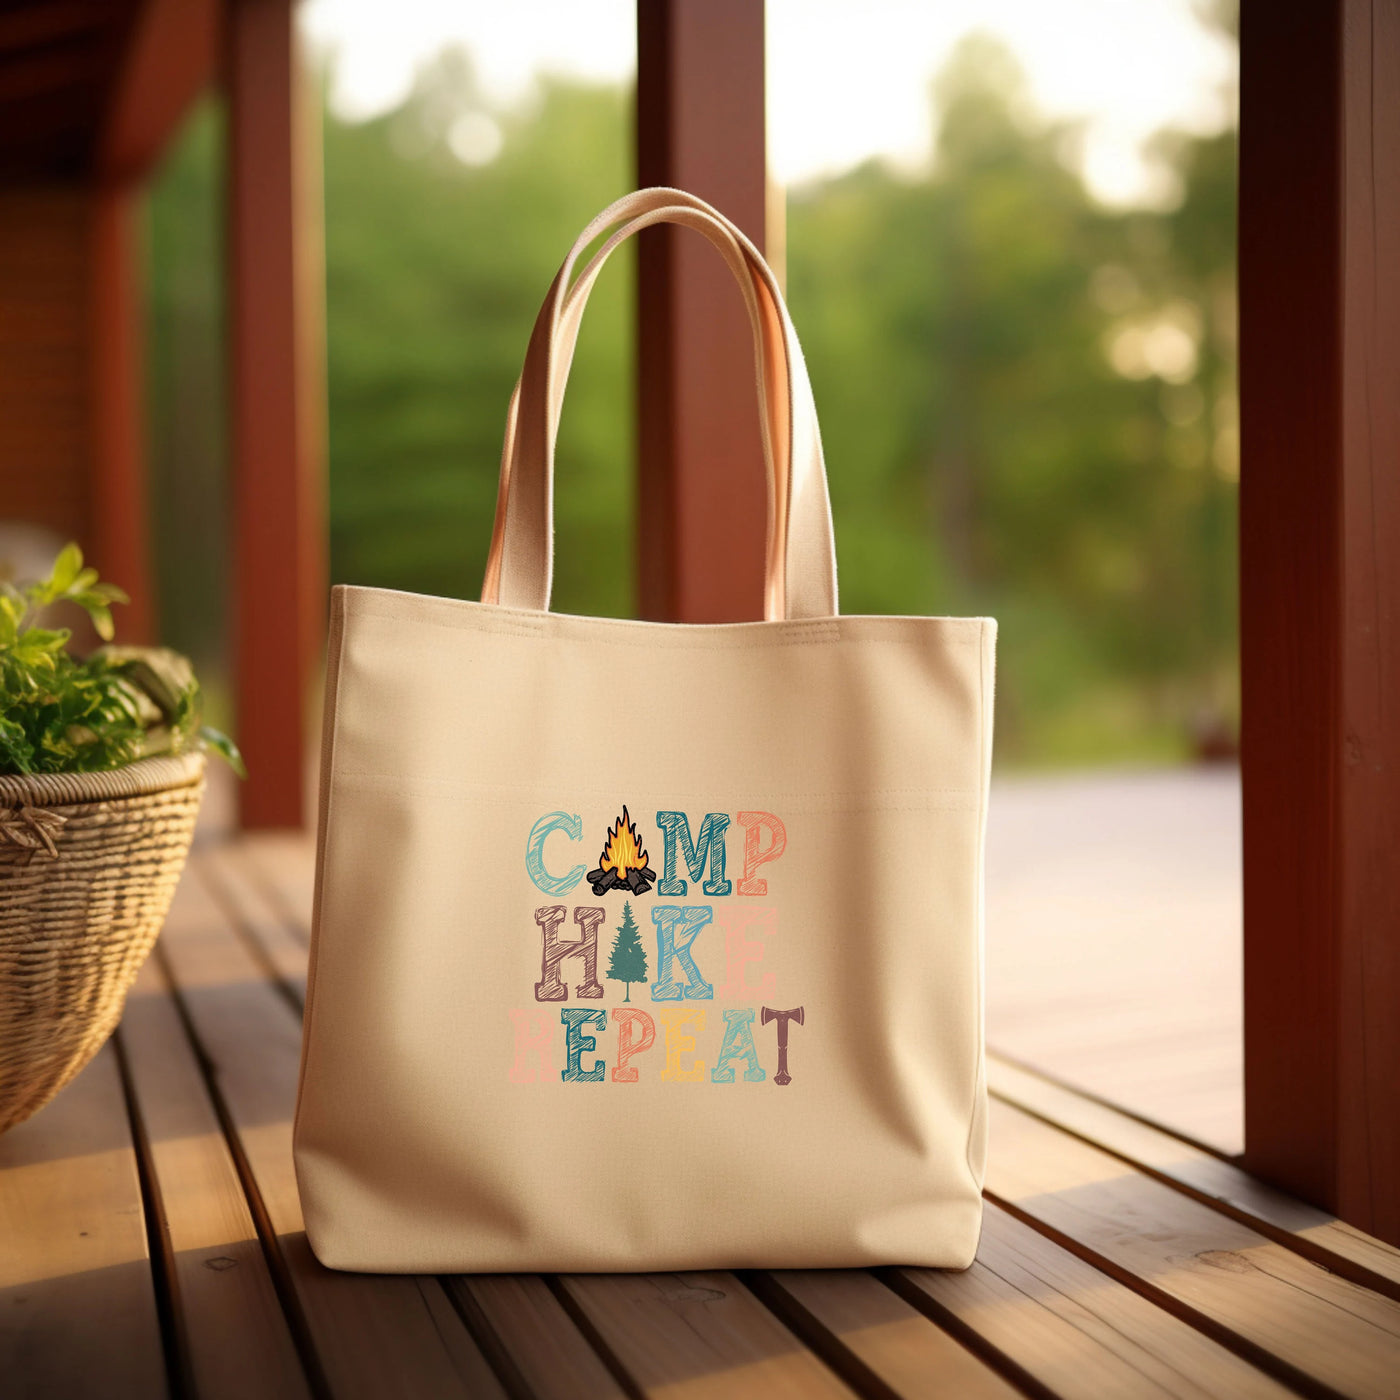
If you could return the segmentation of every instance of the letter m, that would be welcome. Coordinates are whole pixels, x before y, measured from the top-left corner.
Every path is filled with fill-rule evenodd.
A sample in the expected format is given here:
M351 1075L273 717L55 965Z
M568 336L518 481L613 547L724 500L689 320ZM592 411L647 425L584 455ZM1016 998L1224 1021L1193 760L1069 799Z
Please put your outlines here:
M678 811L658 811L656 821L664 836L664 873L656 888L660 896L684 896L688 890L687 880L677 877L677 854L682 855L692 880L701 880L708 863L710 874L701 887L707 896L724 896L731 893L732 883L725 875L726 860L725 833L730 822L729 815L711 812L704 818L697 837L693 841L686 815Z

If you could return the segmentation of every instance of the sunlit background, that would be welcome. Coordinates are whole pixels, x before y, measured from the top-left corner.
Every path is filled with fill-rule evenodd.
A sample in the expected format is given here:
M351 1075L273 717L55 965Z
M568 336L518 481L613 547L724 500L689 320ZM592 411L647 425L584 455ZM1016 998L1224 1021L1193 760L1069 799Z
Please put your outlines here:
M784 281L815 382L835 505L843 609L852 613L993 614L1000 622L996 763L988 858L988 1025L996 1046L1230 1150L1242 1132L1236 533L1238 459L1234 263L1237 42L1230 0L861 0L768 0L770 254ZM505 407L542 294L578 228L633 183L634 5L627 0L537 0L512 6L366 0L310 0L301 15L320 78L324 161L332 579L474 598L490 533ZM220 110L213 102L198 111L160 178L150 208L152 448L164 634L216 676L223 663L226 494L221 417ZM592 300L569 393L559 454L556 607L576 613L632 613L633 269L620 257Z
M1235 44L1227 12L1180 0L955 0L942 4L775 0L769 5L769 149L787 208L770 233L816 385L832 480L844 605L850 612L993 613L1001 619L998 762L1016 767L1227 755L1236 728L1234 278ZM631 183L635 11L623 0L495 6L312 0L302 17L323 81L333 579L474 597L488 537L505 404L542 291L578 226ZM199 112L157 184L151 214L153 448L166 634L216 668L222 623L219 114L213 103ZM595 297L571 388L561 451L558 607L579 613L631 613L631 284L625 261Z

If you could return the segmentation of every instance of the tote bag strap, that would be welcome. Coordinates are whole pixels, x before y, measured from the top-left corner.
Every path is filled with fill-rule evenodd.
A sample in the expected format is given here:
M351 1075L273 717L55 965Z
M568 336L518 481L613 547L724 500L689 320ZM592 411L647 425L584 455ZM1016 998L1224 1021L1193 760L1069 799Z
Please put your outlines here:
M781 329L760 305L745 255L729 231L701 209L698 213L684 213L678 221L712 225L704 227L738 281L756 338L755 351L759 366L760 422L768 471L768 532L766 556L769 563L779 556L785 540L778 511L786 509L786 489L775 493L774 480L786 482L789 429L784 416L788 399L785 387L768 381L777 368L787 365L785 356L764 347L781 341ZM589 294L611 252L640 228L669 220L663 205L636 217L609 236L567 292L556 335L552 390L549 398L551 463L566 383ZM517 455L520 429L519 408L522 385L518 382L510 404L498 495L496 530L486 578L488 590L497 584L501 543L506 527L504 508L509 496L509 482ZM580 252L590 240L586 231L573 251ZM669 204L672 191L645 191L667 195ZM484 601L494 601L484 589ZM552 495L552 474L547 484Z
M679 190L653 189L626 196L608 208L585 229L556 276L535 324L521 377L509 408L495 523L481 600L535 611L548 609L552 572L552 487L553 457L565 385L587 297L612 250L641 229L663 221L693 228L714 243L738 281L753 328L769 500L764 606L766 619L834 616L837 610L835 560L828 490L810 382L793 327L770 270L750 241L730 222L704 202ZM609 235L571 286L573 269L585 250L604 233Z
M787 364L781 328L769 297L759 298L747 258L728 228L710 217L705 207L676 221L704 228L738 282L754 332L763 452L768 468L766 476L768 523L766 546L766 580L782 574L770 566L783 558L791 431L786 419L790 397L779 373ZM558 332L554 388L549 407L557 431L565 385L588 297L598 276L613 250L639 229L668 220L661 207L635 217L609 236L567 292ZM765 586L765 608L769 616L783 616L782 596ZM514 456L514 428L510 431L503 471L508 475ZM776 611L768 606L775 599Z

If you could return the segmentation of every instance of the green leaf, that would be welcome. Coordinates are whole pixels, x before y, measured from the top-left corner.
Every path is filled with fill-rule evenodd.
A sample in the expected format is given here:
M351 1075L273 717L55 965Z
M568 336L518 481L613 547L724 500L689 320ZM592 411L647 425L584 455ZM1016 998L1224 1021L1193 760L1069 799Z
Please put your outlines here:
M109 606L109 599L99 591L105 585L99 585L90 591L72 591L67 595L68 600L83 608L89 615L99 636L105 641L110 641L114 634L114 628Z
M70 542L61 550L54 563L50 577L46 585L51 597L60 596L71 588L82 569L83 557L80 547L74 542Z
M229 736L211 726L204 725L199 729L199 737L205 747L212 750L225 758L240 778L247 778L247 770L238 747Z
M19 587L0 580L0 774L102 771L120 767L152 753L181 753L196 745L223 756L242 777L247 775L240 753L231 738L212 728L201 728L202 692L188 658L165 648L103 646L82 660L64 650L71 632L25 625L34 613L61 598L85 608L105 642L114 635L110 604L129 601L119 586L99 581L96 570L83 568L80 548L70 543L59 553L48 578Z
M110 770L155 753L181 753L198 743L226 757L242 773L242 761L232 741L216 731L200 734L202 695L192 667L186 658L168 649L103 646L83 660L65 651L70 631L25 625L34 613L61 598L85 608L103 639L112 637L111 603L127 601L119 587L99 581L95 570L83 568L81 550L70 544L59 554L48 579L18 587L0 580L0 773L48 773Z
M0 770L9 773L29 773L33 771L33 748L21 724L5 716L0 716Z
M23 611L22 605L18 603L7 593L0 595L0 648L12 646L17 641L19 625Z
M121 673L128 681L152 700L166 721L176 723L183 722L198 703L199 689L192 665L186 657L169 649L131 646L103 646L93 656L93 660ZM185 725L191 732L195 726L192 721Z
M72 635L68 629L45 630L33 626L20 633L14 649L22 655L37 655L60 651Z

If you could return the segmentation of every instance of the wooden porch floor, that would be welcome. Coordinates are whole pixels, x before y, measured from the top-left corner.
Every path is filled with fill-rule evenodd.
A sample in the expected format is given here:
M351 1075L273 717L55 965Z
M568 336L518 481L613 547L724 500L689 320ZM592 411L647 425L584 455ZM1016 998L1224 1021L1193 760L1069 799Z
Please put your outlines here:
M78 1397L579 1397L984 1396L1368 1396L1400 1395L1400 1252L1258 1184L1225 1159L993 1055L992 1141L986 1223L978 1261L963 1275L920 1270L617 1276L382 1277L335 1274L319 1267L305 1243L292 1169L291 1136L311 883L309 845L272 839L203 843L192 860L156 955L142 974L119 1034L75 1084L36 1118L0 1139L0 1394L54 1400Z

